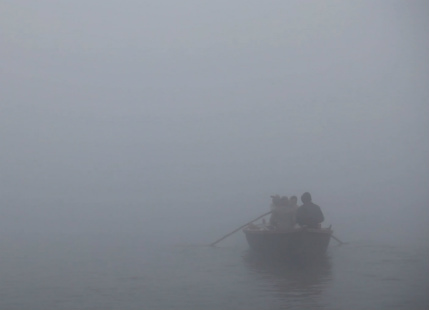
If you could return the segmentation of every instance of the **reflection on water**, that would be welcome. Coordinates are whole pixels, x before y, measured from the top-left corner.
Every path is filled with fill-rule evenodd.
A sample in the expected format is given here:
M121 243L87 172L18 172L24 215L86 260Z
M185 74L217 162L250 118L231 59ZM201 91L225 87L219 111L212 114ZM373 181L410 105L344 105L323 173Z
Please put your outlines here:
M280 298L287 299L289 305L295 298L297 302L304 298L313 297L317 299L317 296L322 294L325 287L332 281L331 264L330 258L326 255L308 260L296 259L281 259L274 257L270 257L262 256L251 250L246 250L242 256L243 260L249 271L253 273L260 282L261 289L273 292Z

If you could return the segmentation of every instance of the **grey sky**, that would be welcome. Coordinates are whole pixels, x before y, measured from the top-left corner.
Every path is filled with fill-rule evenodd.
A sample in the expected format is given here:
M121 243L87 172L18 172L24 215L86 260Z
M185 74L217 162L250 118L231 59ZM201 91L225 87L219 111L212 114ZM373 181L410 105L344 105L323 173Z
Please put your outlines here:
M270 194L299 195L308 189L332 220L349 221L361 213L369 218L390 212L396 224L407 207L407 220L427 215L429 175L428 159L429 75L428 3L423 1L214 1L0 1L0 23L1 141L0 164L2 171L0 222L2 229L19 230L138 230L141 224L174 223L193 218L213 226L227 215L239 222L266 210Z

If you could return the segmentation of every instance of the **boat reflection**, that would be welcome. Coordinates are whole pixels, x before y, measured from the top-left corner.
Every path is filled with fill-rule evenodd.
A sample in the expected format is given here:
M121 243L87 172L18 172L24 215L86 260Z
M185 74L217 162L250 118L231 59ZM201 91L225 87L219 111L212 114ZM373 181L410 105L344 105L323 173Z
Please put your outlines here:
M319 295L323 292L324 288L332 281L331 263L330 258L327 254L310 260L308 259L290 258L286 260L276 257L264 256L249 249L244 252L242 256L244 263L257 278L261 289L273 291L282 298L287 298L289 305L293 299L300 300L304 297Z

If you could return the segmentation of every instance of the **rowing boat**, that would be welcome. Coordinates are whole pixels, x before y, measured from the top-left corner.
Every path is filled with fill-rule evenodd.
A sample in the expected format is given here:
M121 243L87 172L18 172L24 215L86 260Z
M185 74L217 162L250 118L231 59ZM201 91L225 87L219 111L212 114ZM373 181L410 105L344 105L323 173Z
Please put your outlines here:
M316 229L310 228L296 228L285 230L270 229L269 227L251 224L244 228L243 230L250 248L255 251L264 254L278 254L284 256L293 256L297 255L312 256L319 256L325 253L329 244L333 232L330 227L328 228L320 228Z

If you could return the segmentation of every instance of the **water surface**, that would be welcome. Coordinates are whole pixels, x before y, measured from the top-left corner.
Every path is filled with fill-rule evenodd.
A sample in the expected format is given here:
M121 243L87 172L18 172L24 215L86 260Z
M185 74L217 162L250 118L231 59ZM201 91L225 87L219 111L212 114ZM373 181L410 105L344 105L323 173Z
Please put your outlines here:
M366 241L339 246L332 242L325 257L310 264L305 262L295 261L284 264L277 260L263 259L249 250L244 238L234 246L221 245L214 247L153 242L141 236L89 235L54 235L5 236L1 243L0 266L1 275L0 290L0 309L20 310L57 309L291 309L429 309L429 248L421 245L396 245Z

